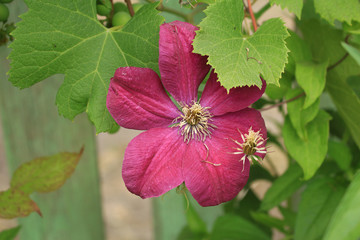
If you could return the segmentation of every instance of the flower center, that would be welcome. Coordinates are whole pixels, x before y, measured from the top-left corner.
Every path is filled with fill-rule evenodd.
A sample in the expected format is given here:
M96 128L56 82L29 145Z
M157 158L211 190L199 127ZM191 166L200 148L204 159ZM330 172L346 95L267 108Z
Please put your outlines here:
M181 118L180 122L177 123L173 126L178 126L182 136L184 137L184 142L188 142L193 139L200 141L205 141L207 136L211 137L211 132L216 126L208 122L211 120L212 116L209 111L208 112L209 107L203 107L197 102L195 100L191 106L186 104L180 104L181 108L182 114L173 121L176 122Z
M253 159L254 160L259 162L260 157L253 154L258 153L266 153L265 141L261 133L260 135L260 130L256 132L252 130L251 126L247 134L244 134L239 131L243 142L241 143L236 140L232 140L238 145L238 147L234 149L238 150L232 154L244 154L240 161L243 161L243 166L246 164L244 163L246 158L252 163Z

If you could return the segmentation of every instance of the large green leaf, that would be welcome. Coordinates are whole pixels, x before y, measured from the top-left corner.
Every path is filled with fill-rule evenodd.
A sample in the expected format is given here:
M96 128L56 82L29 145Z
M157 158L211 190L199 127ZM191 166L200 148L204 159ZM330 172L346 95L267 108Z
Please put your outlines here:
M60 153L52 156L33 159L32 161L22 164L15 172L11 179L10 188L6 191L0 193L0 217L7 218L24 217L35 211L41 216L41 213L39 207L29 196L34 192L48 192L53 191L61 187L74 171L83 153L83 149L78 153Z
M158 52L159 26L164 20L155 9L156 4L149 4L142 7L136 15L122 29L116 28L106 29L97 19L95 1L81 0L63 0L59 1L45 0L25 0L30 11L22 16L23 21L19 23L17 28L13 33L16 40L10 46L13 50L9 56L11 60L10 81L20 88L26 88L54 74L65 74L65 79L63 84L60 88L56 98L56 102L60 114L70 119L81 113L86 111L91 121L95 124L97 132L110 131L116 124L106 108L106 97L110 80L117 68L127 66L148 67L157 70Z
M319 63L307 62L297 62L296 65L296 69L295 73L296 79L299 85L304 89L306 96L303 108L307 108L311 106L320 96L324 90L327 70L328 62Z
M351 21L360 21L360 2L357 0L330 0L332 1L326 0L314 0L314 4L316 12L320 14L321 16L332 24L334 24L335 19L336 19L342 22L347 22L351 25Z
M240 240L238 239L245 240L270 240L270 237L265 234L262 230L252 223L238 216L232 215L225 215L218 218L217 219L214 225L213 230L210 237L210 240Z
M303 183L300 178L302 177L303 173L301 169L297 164L292 164L285 173L274 181L272 185L266 193L262 202L261 203L261 210L269 210L282 202L292 195L296 190L300 188Z
M299 19L301 18L301 14L303 5L303 0L290 0L292 1L286 0L270 0L271 5L272 4L275 4L280 5L283 9L286 8L291 12L293 12Z
M262 82L259 77L260 74L268 83L278 84L279 79L287 61L287 54L288 50L285 45L285 38L288 37L288 33L281 19L271 19L267 21L251 36L245 36L242 32L242 24L244 16L242 1L234 0L219 0L215 3L210 5L205 12L207 16L200 24L200 30L198 31L193 44L195 52L200 54L209 56L208 61L218 75L220 83L227 89L240 86L250 86L255 85L261 88Z
M297 215L295 229L295 240L315 240L320 239L324 232L329 222L332 215L340 201L345 191L343 187L336 186L331 178L327 178L318 179L310 183L304 192L302 193Z
M307 132L307 139L302 139L298 136L296 131L292 125L289 117L286 117L285 122L283 128L283 133L284 141L285 145L288 150L290 155L297 161L304 171L304 175L305 181L313 176L324 160L327 152L328 147L329 125L330 116L324 111L320 110L314 120L309 123L306 128Z
M355 240L359 239L360 235L360 204L359 206L360 198L360 171L355 176L352 182L346 191L345 195L341 201L330 221L323 239L326 240Z

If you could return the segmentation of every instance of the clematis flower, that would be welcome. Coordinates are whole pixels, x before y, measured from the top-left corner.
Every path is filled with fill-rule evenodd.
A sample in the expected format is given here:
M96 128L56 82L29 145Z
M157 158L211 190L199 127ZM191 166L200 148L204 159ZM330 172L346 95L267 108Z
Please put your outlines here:
M107 97L107 107L112 116L120 126L131 129L148 130L135 137L126 148L123 164L122 173L125 184L129 191L143 198L156 197L184 183L195 199L203 206L216 205L234 198L245 185L249 176L250 162L253 159L257 160L265 156L266 130L264 122L259 112L248 107L263 95L265 88L265 81L261 90L256 86L231 89L229 93L217 82L217 75L212 71L199 100L197 96L198 88L210 70L206 57L193 53L192 41L195 36L196 27L187 23L177 21L161 25L160 29L159 52L159 67L161 78L152 70L147 68L129 67L118 68L111 80ZM165 89L169 92L180 107L178 108L168 96Z

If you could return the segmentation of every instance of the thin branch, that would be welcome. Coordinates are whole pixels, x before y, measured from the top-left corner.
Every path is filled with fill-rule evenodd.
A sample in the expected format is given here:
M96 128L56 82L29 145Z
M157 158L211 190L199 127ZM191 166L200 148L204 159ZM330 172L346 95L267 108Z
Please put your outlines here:
M251 0L247 0L248 6L248 10L250 14L252 21L252 22L254 29L255 33L257 30L257 25L256 21L252 8L251 4Z
M131 0L125 0L125 1L127 5L127 7L131 16L132 17L133 17L135 13L134 12L133 6L132 5Z
M344 56L335 63L327 68L327 71L329 71L334 68L346 59L349 55L347 52ZM348 43L350 35L347 35L344 40L345 43Z
M342 58L332 65L327 68L327 71L329 71L334 68L342 62L347 58L349 54L347 52Z
M282 105L293 101L306 95L304 94L306 93L302 93L292 98L285 101L280 102L271 106L260 109L257 111L264 111L277 107Z

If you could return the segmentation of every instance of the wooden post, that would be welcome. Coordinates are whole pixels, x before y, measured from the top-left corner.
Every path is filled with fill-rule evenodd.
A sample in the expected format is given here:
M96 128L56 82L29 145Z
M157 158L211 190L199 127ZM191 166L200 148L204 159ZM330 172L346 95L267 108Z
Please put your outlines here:
M0 86L0 107L4 142L7 160L11 173L22 163L37 157L50 155L60 152L78 152L82 146L85 146L85 151L75 172L60 190L46 194L40 194L36 193L31 196L38 204L43 214L43 219L34 212L29 217L18 219L22 227L20 231L20 240L104 240L104 232L101 209L101 200L99 188L99 180L95 139L95 131L84 113L73 122L58 115L55 103L56 92L63 80L63 76L55 76L28 89L20 90L11 85L7 80L6 73L9 69L9 62L6 58L10 51L4 45L0 49L0 71L1 75ZM11 17L10 22L15 21L16 17L25 11L26 7L22 1L17 0L9 5Z

